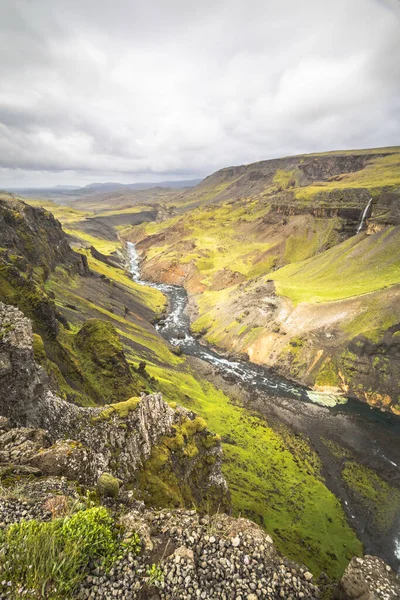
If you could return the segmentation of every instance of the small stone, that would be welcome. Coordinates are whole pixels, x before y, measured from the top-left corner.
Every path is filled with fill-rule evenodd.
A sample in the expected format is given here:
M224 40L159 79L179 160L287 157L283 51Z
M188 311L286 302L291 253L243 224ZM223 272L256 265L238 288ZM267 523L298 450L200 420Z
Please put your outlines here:
M313 574L307 571L304 574L304 578L308 581L309 581L313 578Z
M231 540L233 541L231 542L233 547L237 547L239 546L241 541L239 536L237 536Z

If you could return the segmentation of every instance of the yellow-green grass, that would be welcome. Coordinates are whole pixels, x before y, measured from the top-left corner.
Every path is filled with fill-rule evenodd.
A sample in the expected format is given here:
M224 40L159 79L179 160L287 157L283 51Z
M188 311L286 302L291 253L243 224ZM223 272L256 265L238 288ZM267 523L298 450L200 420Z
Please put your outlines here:
M152 287L141 285L137 283L130 277L128 273L121 269L110 266L105 263L94 258L88 249L81 252L87 256L89 268L98 273L105 276L112 281L120 283L129 288L129 289L137 300L152 310L157 314L161 314L166 309L166 298L160 291Z
M134 206L130 206L123 208L113 208L108 206L104 208L100 207L95 211L96 216L106 217L110 217L118 215L130 214L134 214L139 213L145 211L151 210L153 208L149 205L136 205Z
M316 182L305 187L296 188L295 192L298 199L308 201L312 200L318 192L329 192L333 190L342 190L348 188L367 188L373 196L379 194L383 188L394 188L400 186L400 152L398 148L394 154L382 157L374 158L366 165L364 169L351 173L343 174L339 180Z
M400 242L400 227L389 227L384 230L371 236L360 235L352 237L340 244L305 261L288 265L269 275L271 279L275 280L279 294L289 297L295 304L302 302L314 303L331 301L354 297L398 284L400 280L400 255L398 251Z
M97 299L89 300L81 295L79 289L74 289L56 279L57 275L51 277L47 286L48 291L53 291L56 295L56 304L61 308L65 308L66 304L70 304L75 306L79 314L79 322L81 322L81 317L92 318L104 318L113 323L121 337L126 339L125 342L128 347L128 357L131 361L136 363L141 360L152 361L156 363L179 364L182 360L170 351L168 344L161 339L153 330L145 327L145 322L143 327L120 315L116 314L102 304L103 300ZM63 335L68 336L75 333L76 329L74 327L71 332L65 331ZM74 318L71 314L70 319Z
M267 258L263 261L254 264L253 259L270 249L271 243L257 241L256 234L251 235L237 234L237 228L238 220L246 221L245 214L248 210L242 207L234 211L228 206L223 205L211 212L203 209L194 210L188 219L184 218L185 232L182 236L181 241L189 240L195 242L195 249L179 254L174 251L174 247L165 244L161 246L153 245L146 256L150 259L156 257L172 259L177 258L181 264L194 262L198 270L204 277L204 284L211 284L216 273L223 269L239 272L247 278L268 271L271 259ZM146 233L150 235L159 233L167 228L166 224L152 224L146 225ZM176 218L167 222L170 228L180 219ZM255 212L251 216L255 220Z
M387 147L374 148L368 149L359 149L337 150L329 151L317 153L313 153L309 155L301 155L305 157L308 156L313 156L317 157L320 156L333 155L331 156L339 155L339 156L343 155L350 156L367 155L387 153L400 153L400 146L389 146Z
M81 210L61 205L49 200L23 198L23 201L32 206L37 207L41 207L50 212L60 221L63 226L77 221L83 219L87 216L91 215L91 212L85 210Z
M295 263L314 256L321 247L332 246L339 241L337 231L339 220L338 218L315 218L307 224L303 224L294 230L285 240L285 246L284 259L286 263Z
M224 269L239 273L247 279L251 279L272 271L278 258L288 263L299 261L313 256L320 248L332 246L339 241L337 231L338 219L316 218L309 216L299 217L289 225L289 230L284 229L278 235L272 227L256 221L268 213L271 208L263 202L255 200L242 200L233 205L228 203L209 208L197 208L184 217L177 217L160 224L152 223L144 226L147 236L165 232L168 238L159 244L153 243L146 254L146 259L174 260L178 260L180 264L193 263L202 276L202 283L208 286L212 285L218 272ZM178 224L181 229L179 242L189 241L194 244L194 248L181 250L174 241L168 242L169 230L175 239L174 229Z
M66 233L76 238L85 244L94 246L97 250L106 255L110 255L117 250L121 249L122 245L121 241L119 239L113 240L106 240L100 237L94 236L76 227L77 222L71 223L66 227L63 228Z
M305 439L295 437L287 432L284 436L272 430L263 420L232 404L224 394L209 383L200 380L189 372L178 372L160 367L150 366L148 370L157 379L158 385L168 399L174 400L195 411L206 420L209 428L222 437L224 453L223 471L229 484L235 514L249 517L258 522L272 535L280 551L291 558L305 563L316 575L323 570L333 577L339 577L352 556L361 554L362 548L354 533L348 525L339 502L326 487L319 472L318 460Z

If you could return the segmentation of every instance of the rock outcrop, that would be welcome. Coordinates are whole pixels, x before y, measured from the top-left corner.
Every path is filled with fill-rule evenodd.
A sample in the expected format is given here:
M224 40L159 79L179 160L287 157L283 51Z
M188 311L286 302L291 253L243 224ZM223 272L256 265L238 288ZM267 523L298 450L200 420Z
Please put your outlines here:
M83 256L70 249L67 236L63 231L60 223L51 212L39 207L33 207L19 200L10 194L0 196L0 248L10 254L22 256L30 265L45 267L51 271L57 263L68 262L75 265L83 274L87 269L87 262Z
M48 475L64 476L92 486L103 472L110 473L138 490L138 495L150 496L153 488L159 486L167 488L169 494L158 494L159 504L185 505L192 502L198 505L207 502L214 507L227 505L227 487L221 472L222 451L219 439L208 431L205 422L193 413L178 406L173 408L166 403L160 394L147 395L104 407L82 408L63 400L49 390L46 374L34 361L31 324L17 308L0 304L0 414L7 419L3 421L0 433L0 460L5 464L29 465Z

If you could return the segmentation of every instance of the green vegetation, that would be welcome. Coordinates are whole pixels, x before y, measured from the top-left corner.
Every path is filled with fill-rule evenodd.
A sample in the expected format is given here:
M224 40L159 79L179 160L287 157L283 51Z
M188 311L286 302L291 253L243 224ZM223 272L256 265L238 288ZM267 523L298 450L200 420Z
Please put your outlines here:
M296 195L299 199L305 199L309 201L321 191L325 193L334 190L341 190L349 188L366 188L375 196L384 189L393 188L400 186L400 153L398 148L395 148L393 154L372 159L363 169L350 173L343 174L339 179L335 178L333 181L319 182L298 191Z
M339 444L327 438L321 438L321 440L328 448L332 454L334 456L339 459L350 458L351 458L351 454L350 451L345 448L344 448Z
M148 581L147 582L148 586L152 586L163 582L164 578L164 576L163 572L160 567L153 563L147 570Z
M72 388L67 382L56 363L48 358L43 340L39 334L33 334L33 346L35 361L43 367L47 374L53 387L63 399L73 398L80 403L85 404L85 401L81 394Z
M375 525L381 530L386 531L392 526L400 509L400 491L382 480L376 472L362 465L352 461L347 461L342 471L342 477L355 497L368 511Z
M338 387L341 383L337 368L334 362L331 358L328 358L323 364L319 371L315 381L315 384L322 387Z
M278 186L278 189L285 189L296 184L296 169L289 171L281 170L277 170L273 178L273 182Z
M152 310L157 314L161 314L166 306L166 301L164 295L158 290L154 288L141 285L132 280L128 273L120 269L108 265L92 257L89 250L83 250L82 253L86 255L88 260L88 265L91 270L103 276L116 283L122 284L145 306Z
M80 240L90 246L95 246L98 251L106 255L111 254L117 250L121 248L121 242L117 240L109 241L92 235L78 228L73 228L71 224L64 228L64 230L66 233Z
M73 597L74 590L83 579L90 561L95 561L107 568L122 554L128 551L139 552L139 538L135 533L128 542L121 540L121 534L116 527L113 518L103 506L80 511L65 518L58 518L48 522L41 522L36 520L22 521L7 528L0 542L0 565L6 574L6 580L12 581L12 591L8 587L2 591L13 592L18 597L23 597L29 600L43 599L50 600L67 600ZM0 580L0 591L3 584Z
M104 420L108 420L114 415L115 415L121 418L124 418L128 416L130 412L135 410L140 402L140 397L133 397L128 400L113 404L109 406L102 411L97 419Z
M268 276L276 282L279 293L290 298L294 303L305 302L319 302L339 300L379 290L400 283L400 259L397 251L400 240L400 227L389 227L373 236L364 237L354 236L334 247L303 262L291 264Z
M24 198L24 202L34 207L41 207L53 214L55 218L59 220L63 226L64 229L67 224L79 221L92 214L92 213L86 210L81 210L63 205L60 205L55 202L49 200Z
M133 374L126 360L121 341L114 326L110 322L98 319L89 319L77 333L74 340L74 346L80 366L86 377L90 382L92 393L96 397L97 403L117 402L136 392L137 384L134 380Z
M203 452L218 443L218 437L206 431L207 424L200 416L193 419L185 418L178 424L173 426L172 434L161 439L158 445L153 447L150 455L137 475L137 483L143 498L149 505L163 507L180 507L196 505L201 509L206 507L210 510L222 509L220 491L216 500L213 496L214 491L212 487L204 489L204 480L206 472L216 459L212 456ZM186 469L191 476L183 481L181 474ZM199 489L202 491L199 497Z

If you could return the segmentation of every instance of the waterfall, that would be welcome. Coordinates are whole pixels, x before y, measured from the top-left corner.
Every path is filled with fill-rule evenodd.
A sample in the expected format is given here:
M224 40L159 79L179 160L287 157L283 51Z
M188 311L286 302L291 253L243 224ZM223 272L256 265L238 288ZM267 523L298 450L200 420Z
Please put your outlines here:
M361 232L367 215L373 199L371 197L370 199L362 214L356 233L357 234Z

